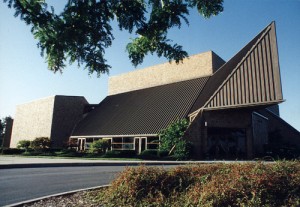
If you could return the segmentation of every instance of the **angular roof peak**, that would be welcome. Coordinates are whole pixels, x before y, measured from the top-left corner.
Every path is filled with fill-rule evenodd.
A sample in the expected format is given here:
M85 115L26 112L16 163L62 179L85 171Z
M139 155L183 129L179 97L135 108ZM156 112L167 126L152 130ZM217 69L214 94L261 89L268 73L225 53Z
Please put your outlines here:
M272 22L234 56L218 70L210 78L194 106L191 112L201 108L208 109L233 108L252 105L265 105L278 103L283 101L282 94L278 56L276 35L275 26L275 22Z

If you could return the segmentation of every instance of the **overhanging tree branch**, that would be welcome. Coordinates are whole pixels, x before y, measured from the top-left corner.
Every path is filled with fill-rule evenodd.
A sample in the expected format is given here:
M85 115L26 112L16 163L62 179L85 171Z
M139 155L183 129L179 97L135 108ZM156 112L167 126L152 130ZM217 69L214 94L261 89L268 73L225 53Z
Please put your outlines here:
M184 58L188 56L187 52L183 50L182 46L175 44L171 45L167 35L170 28L177 27L180 29L182 22L189 24L188 17L189 13L189 9L197 8L200 14L207 18L213 15L216 15L223 11L223 0L109 0L68 0L64 9L61 13L56 14L53 7L48 8L46 1L40 0L2 0L9 5L7 6L15 9L15 17L19 16L26 24L31 25L31 30L38 42L38 46L41 50L41 55L44 56L48 64L48 68L54 72L62 72L66 65L66 60L71 64L77 62L78 66L83 66L87 69L89 74L95 73L99 76L102 74L108 73L111 67L104 58L105 50L111 46L114 39L113 32L111 25L112 21L117 21L119 29L128 31L130 33L134 33L139 36L133 39L126 47L130 59L134 67L142 63L145 56L149 53L165 57L170 61L174 60L177 64Z

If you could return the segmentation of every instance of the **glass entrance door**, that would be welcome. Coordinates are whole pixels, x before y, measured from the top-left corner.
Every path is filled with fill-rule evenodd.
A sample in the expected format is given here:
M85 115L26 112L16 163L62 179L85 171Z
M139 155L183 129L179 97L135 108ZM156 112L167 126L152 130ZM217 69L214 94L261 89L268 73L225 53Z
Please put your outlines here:
M139 155L142 151L146 150L146 137L135 137L135 150Z
M84 138L79 138L78 141L78 151L84 151L85 149L86 143L86 139Z

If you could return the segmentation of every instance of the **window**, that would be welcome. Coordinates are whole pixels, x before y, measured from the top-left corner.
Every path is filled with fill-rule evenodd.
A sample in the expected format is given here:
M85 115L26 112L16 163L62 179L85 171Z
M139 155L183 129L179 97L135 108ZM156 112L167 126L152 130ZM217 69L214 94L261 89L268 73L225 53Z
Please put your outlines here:
M159 138L157 137L148 137L147 140L147 149L158 149L159 147Z
M134 138L132 137L116 137L118 138L114 137L116 138L112 138L112 150L134 150Z

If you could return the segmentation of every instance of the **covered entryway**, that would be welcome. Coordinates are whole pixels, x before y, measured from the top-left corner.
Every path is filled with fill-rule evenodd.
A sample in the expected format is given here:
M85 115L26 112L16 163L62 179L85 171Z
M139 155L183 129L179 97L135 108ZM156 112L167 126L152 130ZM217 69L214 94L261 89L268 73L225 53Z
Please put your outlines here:
M207 133L208 131L208 156L213 159L230 159L245 158L246 156L246 129L232 128L210 127L209 127Z
M146 137L135 137L135 150L139 155L142 151L146 150Z
M78 151L82 151L81 152L85 150L86 146L86 138L78 138L78 146L77 144L78 148Z

